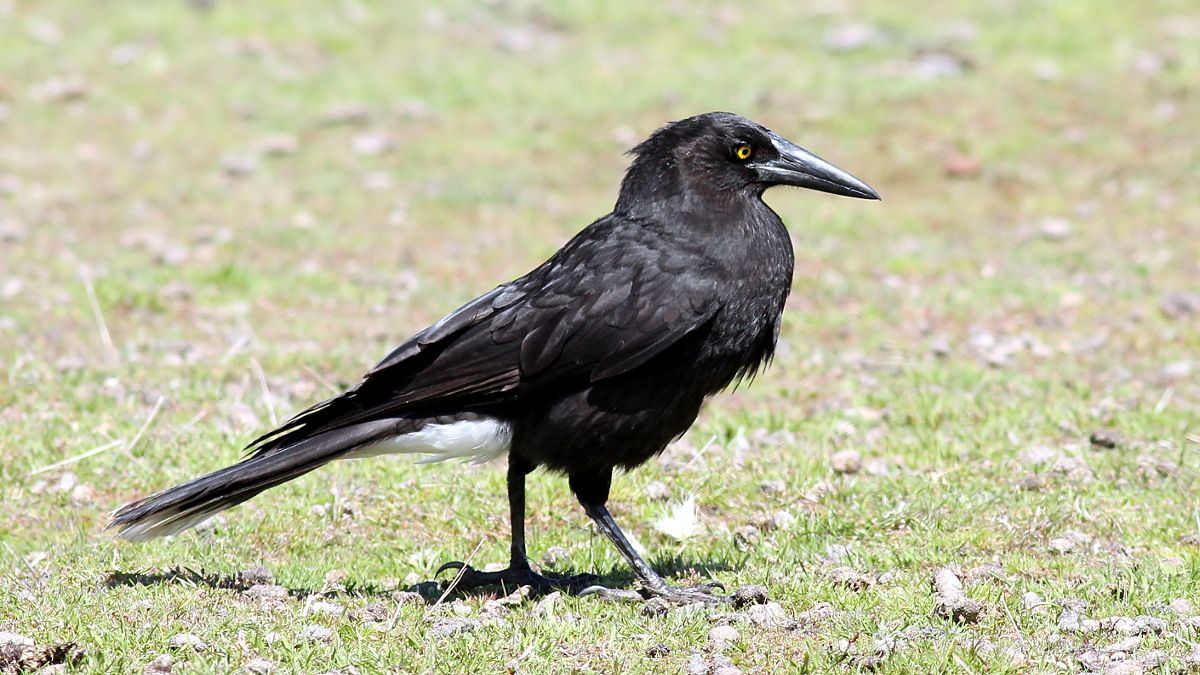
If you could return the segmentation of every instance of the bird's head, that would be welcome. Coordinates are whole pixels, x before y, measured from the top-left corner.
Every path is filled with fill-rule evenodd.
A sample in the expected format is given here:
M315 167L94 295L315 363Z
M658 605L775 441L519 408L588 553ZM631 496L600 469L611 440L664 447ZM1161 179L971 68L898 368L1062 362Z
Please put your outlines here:
M769 186L788 185L862 199L880 199L879 195L869 186L852 175L751 120L732 113L713 112L670 123L662 127L630 151L635 157L622 183L616 211L626 211L642 204L659 203L668 199L698 200L702 203L734 200L740 197L759 197Z

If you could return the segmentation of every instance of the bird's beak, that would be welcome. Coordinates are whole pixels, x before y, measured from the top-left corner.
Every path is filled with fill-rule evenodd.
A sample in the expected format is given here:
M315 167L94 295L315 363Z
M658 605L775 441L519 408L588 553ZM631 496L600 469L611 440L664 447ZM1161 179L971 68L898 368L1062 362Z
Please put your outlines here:
M770 138L779 156L751 166L756 170L761 180L769 185L791 185L849 197L877 200L881 198L877 192L865 183L847 172L772 132Z

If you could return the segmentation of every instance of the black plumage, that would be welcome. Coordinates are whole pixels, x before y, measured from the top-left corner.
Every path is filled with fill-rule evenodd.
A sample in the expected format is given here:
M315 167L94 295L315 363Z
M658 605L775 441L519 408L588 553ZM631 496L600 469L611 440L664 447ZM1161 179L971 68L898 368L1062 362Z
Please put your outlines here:
M647 461L690 427L707 397L767 364L774 350L793 271L793 251L783 221L760 199L767 188L784 183L860 198L879 198L867 185L751 121L729 113L709 113L666 125L637 147L613 212L591 224L532 272L485 293L409 339L375 366L356 387L301 413L251 444L252 454L242 462L126 506L116 512L110 525L133 539L172 533L337 458L413 449L408 446L452 428L487 432L474 442L508 451L513 537L511 568L499 573L480 573L461 564L460 586L499 582L579 586L584 579L551 580L532 573L526 560L523 531L525 474L540 466L566 474L585 511L631 562L648 592L675 599L708 599L706 592L668 587L629 545L605 508L613 468L632 468Z

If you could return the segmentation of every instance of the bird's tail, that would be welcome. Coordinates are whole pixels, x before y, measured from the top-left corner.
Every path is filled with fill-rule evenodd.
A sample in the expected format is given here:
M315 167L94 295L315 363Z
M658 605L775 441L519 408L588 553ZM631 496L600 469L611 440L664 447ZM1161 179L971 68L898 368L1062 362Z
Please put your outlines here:
M378 440L395 422L382 424L378 421L333 430L311 436L292 445L254 455L236 464L125 505L114 512L106 529L115 529L120 537L137 541L176 534L205 520L219 512L248 500L261 492L314 470L333 460L346 456L356 449Z

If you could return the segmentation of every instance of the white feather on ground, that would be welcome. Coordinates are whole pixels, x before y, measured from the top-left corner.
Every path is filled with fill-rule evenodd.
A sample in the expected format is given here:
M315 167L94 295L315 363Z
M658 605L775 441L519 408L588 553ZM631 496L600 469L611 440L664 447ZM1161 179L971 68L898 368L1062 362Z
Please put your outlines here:
M695 495L688 495L683 501L671 503L665 513L653 523L653 527L660 532L678 541L683 541L700 533L702 526Z

